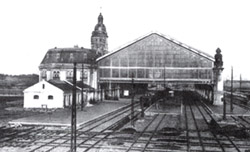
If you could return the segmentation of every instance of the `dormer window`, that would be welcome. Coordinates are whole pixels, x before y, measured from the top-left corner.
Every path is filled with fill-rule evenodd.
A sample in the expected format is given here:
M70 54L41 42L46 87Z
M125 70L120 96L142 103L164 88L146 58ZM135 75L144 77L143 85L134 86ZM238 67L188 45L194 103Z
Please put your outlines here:
M67 71L66 75L66 79L69 80L73 79L73 71Z
M60 57L60 53L57 53L56 56L57 59L61 58Z
M54 71L53 74L53 79L60 79L60 71Z

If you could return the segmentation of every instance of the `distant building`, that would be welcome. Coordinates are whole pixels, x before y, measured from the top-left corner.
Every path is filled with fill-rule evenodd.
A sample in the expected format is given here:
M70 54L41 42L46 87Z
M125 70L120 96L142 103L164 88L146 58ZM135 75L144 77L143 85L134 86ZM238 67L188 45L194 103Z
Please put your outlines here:
M56 80L49 80L48 82L44 80L42 80L36 84L24 90L24 107L27 108L62 108L70 106L72 103L72 91L73 87L72 84L68 83L64 81ZM77 94L76 98L77 104L80 104L81 100L81 92L79 88L77 88Z

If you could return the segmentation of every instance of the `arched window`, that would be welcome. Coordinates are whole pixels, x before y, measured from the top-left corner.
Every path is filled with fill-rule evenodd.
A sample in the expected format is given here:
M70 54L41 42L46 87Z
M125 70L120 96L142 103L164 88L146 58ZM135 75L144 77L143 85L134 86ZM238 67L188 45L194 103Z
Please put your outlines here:
M53 74L53 79L60 79L60 71L54 71Z
M33 98L35 99L39 99L39 96L38 95L34 95Z
M53 96L51 95L49 95L48 98L49 100L53 100Z

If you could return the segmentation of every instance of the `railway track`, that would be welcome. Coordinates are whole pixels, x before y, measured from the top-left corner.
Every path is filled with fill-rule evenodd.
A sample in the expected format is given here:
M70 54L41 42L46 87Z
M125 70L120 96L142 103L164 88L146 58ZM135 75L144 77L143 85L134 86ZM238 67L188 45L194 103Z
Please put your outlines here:
M208 108L205 103L196 98L195 95L190 92L185 92L182 99L183 107L183 113L179 115L175 116L165 113L156 113L151 115L147 115L143 118L140 117L139 104L136 102L134 117L131 116L130 106L128 106L97 118L82 125L77 128L77 151L83 152L88 151L110 151L139 152L143 151L152 152L187 152L191 151L206 152L232 152L249 151L250 147L250 138L237 138L226 132L221 134L218 130L223 129L217 124L217 120ZM54 152L58 151L63 152L68 152L70 149L70 128L64 129L57 128L49 129L45 127L24 126L20 128L0 127L0 130L5 133L0 135L0 151L10 147L19 151L25 151L34 152L38 151L49 152ZM239 122L244 129L249 129L250 124L250 120L248 117L238 116L231 116L231 119ZM170 120L175 120L180 122L179 127L170 127ZM124 127L129 126L131 119L135 121L135 129ZM125 129L130 129L129 131Z

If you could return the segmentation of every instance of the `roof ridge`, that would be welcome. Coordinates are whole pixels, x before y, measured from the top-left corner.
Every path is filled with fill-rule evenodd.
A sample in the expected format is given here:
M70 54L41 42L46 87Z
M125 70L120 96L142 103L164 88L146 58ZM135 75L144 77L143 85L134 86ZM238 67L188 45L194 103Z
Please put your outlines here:
M106 54L96 59L96 61L102 60L102 59L115 53L126 47L127 47L132 44L137 42L151 35L156 34L174 43L191 51L207 58L213 61L214 61L214 57L209 54L197 49L186 44L179 41L172 37L168 35L166 35L156 31L152 31L148 33L143 36L140 37L135 39L134 40L127 43L123 45L121 45L121 46Z
M74 86L73 83L70 82L66 80L64 80L65 82L71 85L72 85L72 88ZM76 85L76 88L82 90L81 88Z

